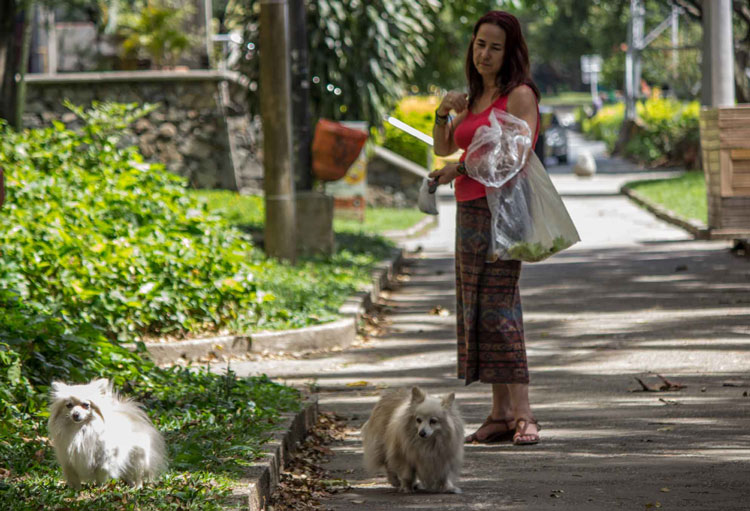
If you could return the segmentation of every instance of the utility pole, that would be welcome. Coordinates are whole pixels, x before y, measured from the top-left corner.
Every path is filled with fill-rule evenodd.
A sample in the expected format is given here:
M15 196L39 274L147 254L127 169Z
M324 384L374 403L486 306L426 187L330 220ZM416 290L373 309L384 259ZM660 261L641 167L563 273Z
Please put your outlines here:
M673 83L676 79L678 74L678 67L679 61L677 48L679 44L679 19L680 9L674 4L672 8L670 21L671 25L671 43L672 49L671 53L672 77ZM672 85L673 89L674 85Z
M716 107L735 106L734 71L734 59L732 27L732 0L714 0L708 1L704 0L704 12L710 9L710 59L712 63L711 82L711 106Z
M290 86L288 0L260 0L260 98L264 140L263 144L264 186L266 210L264 237L266 253L273 257L295 261L296 255L295 197L292 164L291 95Z
M289 0L290 22L291 78L292 111L293 129L293 153L295 188L299 191L307 191L312 190L311 123L311 117L309 105L309 93L310 87L309 76L305 0Z
M641 0L630 0L631 14L630 20L628 26L626 59L626 73L625 84L626 100L625 121L634 121L636 117L636 110L635 106L636 100L639 95L641 74L641 51L643 47L644 17L645 9Z

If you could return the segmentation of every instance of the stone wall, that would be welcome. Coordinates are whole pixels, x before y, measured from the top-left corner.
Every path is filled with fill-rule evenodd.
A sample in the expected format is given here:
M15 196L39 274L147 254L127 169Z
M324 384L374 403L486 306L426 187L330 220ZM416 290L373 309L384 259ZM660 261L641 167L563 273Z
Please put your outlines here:
M68 99L74 104L88 106L94 101L105 101L145 103L158 103L160 107L133 125L133 143L137 144L148 161L164 163L168 169L187 178L195 188L243 189L253 191L262 190L262 167L260 160L259 126L249 118L246 100L246 89L240 76L234 73L217 71L137 71L123 72L75 73L51 75L27 75L27 101L23 124L28 127L47 126L53 118L75 127L77 118L62 105L63 100Z

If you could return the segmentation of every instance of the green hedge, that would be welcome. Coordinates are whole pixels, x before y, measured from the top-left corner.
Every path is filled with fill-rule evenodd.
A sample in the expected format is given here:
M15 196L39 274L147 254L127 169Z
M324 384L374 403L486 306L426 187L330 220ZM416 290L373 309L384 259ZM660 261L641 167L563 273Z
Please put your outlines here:
M634 135L625 148L625 154L647 165L680 165L693 168L697 163L699 140L699 116L700 106L697 101L686 103L668 98L651 98L636 105L638 120ZM583 132L591 137L605 141L610 151L615 148L624 116L624 104L619 104L604 106L592 119L583 119L581 123Z
M381 145L384 147L424 167L428 167L428 151L431 151L431 147L399 129L385 122ZM403 100L391 115L405 123L432 137L432 128L434 120L434 109L417 108L405 106ZM409 98L410 106L415 103L415 98ZM425 103L430 100L425 99Z

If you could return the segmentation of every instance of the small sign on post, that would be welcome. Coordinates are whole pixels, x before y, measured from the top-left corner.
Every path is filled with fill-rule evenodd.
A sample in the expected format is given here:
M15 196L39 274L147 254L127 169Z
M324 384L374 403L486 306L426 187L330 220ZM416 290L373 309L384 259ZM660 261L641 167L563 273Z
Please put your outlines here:
M598 76L601 72L602 62L602 56L593 54L595 55L582 55L580 58L580 63L582 75L582 83L591 85L592 102L596 104L598 95Z

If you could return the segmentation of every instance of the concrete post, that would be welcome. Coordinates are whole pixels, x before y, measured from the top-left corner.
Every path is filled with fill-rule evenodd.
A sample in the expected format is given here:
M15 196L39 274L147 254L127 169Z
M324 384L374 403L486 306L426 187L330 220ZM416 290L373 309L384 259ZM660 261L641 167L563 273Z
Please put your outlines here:
M735 106L733 34L732 30L732 0L713 0L708 2L710 6L711 25L711 59L713 66L711 77L711 107Z
M56 74L58 67L58 42L56 28L56 19L54 9L49 9L47 12L48 37L47 41L48 45L47 55L48 53L48 67L47 72L51 74Z
M625 88L626 96L626 100L625 121L634 121L636 117L636 100L640 95L641 63L641 55L644 33L644 19L645 9L640 0L630 0L630 4L631 14L628 26L627 43Z
M291 102L290 82L288 5L286 0L260 0L260 97L264 144L264 187L266 208L265 233L265 251L270 256L294 261L296 257L295 204L292 161Z
M214 68L213 55L212 25L213 11L212 0L204 0L203 4L205 29L204 40L207 58L207 66L210 70Z
M711 31L711 0L703 0L702 11L702 29L703 33L702 40L702 50L701 105L706 106L711 106L712 102L712 68Z

